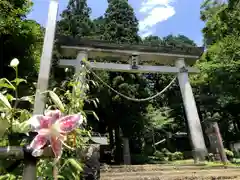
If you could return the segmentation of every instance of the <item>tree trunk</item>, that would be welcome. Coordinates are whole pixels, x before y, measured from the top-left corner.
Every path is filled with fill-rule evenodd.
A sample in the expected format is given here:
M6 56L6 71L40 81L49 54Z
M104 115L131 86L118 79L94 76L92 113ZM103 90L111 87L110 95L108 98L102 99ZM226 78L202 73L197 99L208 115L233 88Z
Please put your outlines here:
M125 137L123 139L123 150L124 148L123 155L124 153L123 157L124 163L126 165L130 165L131 163L130 146L129 148L129 138Z
M115 154L115 160L117 164L120 164L122 160L121 146L121 142L120 135L119 127L118 125L115 129L115 147L116 145Z
M234 120L233 124L234 122L234 126L236 130L236 132L239 132L240 127L240 123L239 119L236 119L234 118L233 122Z
M114 140L113 133L113 129L114 128L110 127L108 129L110 144L110 148L113 149L114 147Z

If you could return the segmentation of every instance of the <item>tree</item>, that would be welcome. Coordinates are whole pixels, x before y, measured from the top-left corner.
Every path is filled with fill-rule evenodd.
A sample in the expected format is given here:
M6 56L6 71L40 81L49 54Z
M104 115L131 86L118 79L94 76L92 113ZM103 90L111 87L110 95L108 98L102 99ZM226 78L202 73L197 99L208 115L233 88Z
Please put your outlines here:
M95 30L94 34L94 38L97 39L103 39L103 37L105 29L105 18L102 16L98 17L98 18L93 20Z
M140 41L140 37L138 35L138 21L136 17L133 9L129 4L127 0L113 0L109 1L108 7L105 13L105 28L104 39L109 41L113 41L117 43L135 43Z
M168 129L169 132L175 133L179 131L187 132L188 130L188 126L185 115L184 107L181 94L180 89L177 82L176 82L162 95L159 97L155 98L152 102L153 106L159 109L163 107L168 107L172 110L169 114L170 118L174 118L174 123L172 124L177 124L177 126L174 126ZM161 38L154 36L150 36L145 38L143 41L144 44L159 45L163 46L168 45L175 47L173 46L196 46L195 42L194 41L183 35L180 34L176 36L170 35L169 35L165 37ZM155 94L165 88L174 77L172 75L166 74L149 74L147 78L148 78L148 80L149 84L153 84L151 91L152 94ZM155 64L152 64L157 66L158 62L153 62Z
M75 38L92 37L95 32L94 24L90 18L91 10L88 6L86 0L69 0L67 7L62 13L61 15L61 19L57 22L56 30L56 34L60 36L70 36ZM59 68L57 63L61 56L60 49L60 45L58 42L58 37L57 35L55 42L55 44L53 52L53 59L51 73L51 77L52 75L56 78L54 78L54 83L59 83L67 76L63 68Z
M164 43L170 45L177 46L175 45L180 46L196 46L196 43L195 45L194 41L183 35L179 35L175 36L171 35L169 35L165 37L164 36L163 41Z
M208 48L201 58L197 65L201 70L201 73L195 77L193 82L198 86L197 90L199 94L198 99L202 113L203 113L204 117L211 117L206 119L212 119L217 112L219 124L225 142L232 141L239 138L238 134L240 126L239 119L240 114L237 110L240 104L239 92L240 88L239 79L240 76L239 71L240 66L239 55L239 47L240 41L239 36L240 30L238 25L239 23L240 15L237 4L233 5L233 1L229 1L229 3L218 3L212 0L206 0L202 7L201 15L206 24L203 30L204 39Z
M238 1L229 1L229 4L225 3L219 3L218 1L210 0L205 0L201 7L201 18L206 24L202 31L203 31L204 38L206 45L212 45L223 38L234 33L237 34L240 32L239 24L240 22L239 15L240 17L240 12L237 10L240 5L239 5Z
M115 93L110 91L107 87L101 87L101 93L94 94L100 99L100 104L97 110L100 120L101 118L106 126L101 128L107 130L110 135L110 142L116 144L116 161L120 162L122 158L121 153L121 135L130 138L134 142L141 140L139 135L143 126L142 120L143 118L142 113L145 111L146 103L140 103L132 102L123 98ZM110 0L104 17L101 17L95 20L95 26L99 28L97 34L101 39L118 43L137 43L141 40L138 34L138 21L135 16L133 9L129 4L127 0ZM110 73L102 72L99 76L107 82L113 88L122 93L134 98L142 98L148 96L146 92L145 81L140 75L124 73ZM138 147L142 146L141 142L139 143L135 143ZM109 61L109 59L104 59L104 61ZM113 137L115 131L115 140ZM96 91L92 91L92 93L96 93ZM137 148L130 148L133 150ZM111 148L114 148L113 144Z
M41 26L34 21L26 19L26 16L29 12L31 10L32 4L29 0L14 0L10 1L6 0L2 0L0 3L0 9L1 13L0 18L0 42L2 42L0 50L0 77L6 77L11 79L14 73L12 71L8 66L10 61L14 58L18 58L20 62L19 71L19 75L23 77L32 78L37 77L37 74L39 65L40 55L42 47L43 35L41 28Z
M161 138L161 136L162 132L159 133L159 130L163 130L167 125L169 125L173 124L174 120L174 119L169 116L169 114L171 110L167 107L162 107L158 109L154 109L151 104L147 109L147 112L145 116L146 120L144 131L144 136L145 142L149 142L148 138L152 139L150 141L151 144L150 144L154 151L156 151L156 144L159 137ZM166 136L168 132L164 131L164 137ZM148 143L145 143L145 146L148 146Z
M70 0L68 4L67 9L65 9L61 15L61 19L57 24L57 33L63 35L75 37L82 37L91 36L92 33L94 28L93 24L90 18L91 9L87 6L87 1L85 0Z
M161 38L157 36L151 36L153 35L146 37L143 39L143 44L148 45L149 45L152 46L150 45L157 46L162 45L163 42Z

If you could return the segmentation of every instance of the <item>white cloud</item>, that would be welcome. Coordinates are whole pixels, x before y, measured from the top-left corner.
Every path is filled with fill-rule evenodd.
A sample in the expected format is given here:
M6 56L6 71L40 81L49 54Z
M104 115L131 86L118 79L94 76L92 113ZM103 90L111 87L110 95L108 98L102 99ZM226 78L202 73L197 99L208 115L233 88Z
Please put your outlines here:
M165 21L169 18L173 16L175 14L175 10L172 4L175 0L142 0L141 7L139 11L140 13L144 14L144 19L139 22L139 26L140 34L142 37L145 37L154 33L154 26L159 23Z

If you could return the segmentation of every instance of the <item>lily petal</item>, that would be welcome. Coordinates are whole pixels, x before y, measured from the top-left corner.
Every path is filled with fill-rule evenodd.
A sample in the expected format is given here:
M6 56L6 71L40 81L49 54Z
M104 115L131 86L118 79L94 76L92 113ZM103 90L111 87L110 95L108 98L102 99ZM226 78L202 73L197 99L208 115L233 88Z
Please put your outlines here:
M79 114L74 114L76 115L72 115L66 116L56 121L56 124L59 125L60 132L63 133L68 133L72 131L76 128L81 124L82 124L83 120L83 117Z
M51 129L47 128L43 128L39 130L38 129L38 133L39 135L47 137L51 135L52 132Z
M52 124L56 122L56 120L60 118L61 116L61 111L57 110L49 110L51 111L47 111L45 114L45 116L48 116L52 118L51 120L53 121L51 122Z
M36 152L40 152L39 150L43 147L44 147L47 142L48 138L47 140L47 137L41 135L37 135L33 140L30 145L30 148L34 149L32 155L35 156L39 156L40 154Z
M62 153L62 143L58 137L53 137L53 135L50 139L51 146L53 151L56 158L59 159L61 157Z
M31 128L33 131L37 131L42 128L48 128L49 126L50 121L51 123L51 117L40 115L35 115L31 117L28 121L29 125L30 123Z

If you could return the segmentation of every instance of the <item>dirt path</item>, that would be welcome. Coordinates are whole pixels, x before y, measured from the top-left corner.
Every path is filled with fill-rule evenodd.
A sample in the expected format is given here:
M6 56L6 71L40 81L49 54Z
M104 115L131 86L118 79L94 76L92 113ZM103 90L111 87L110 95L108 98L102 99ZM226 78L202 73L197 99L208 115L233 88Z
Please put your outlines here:
M240 180L240 168L234 167L210 167L188 166L174 166L152 165L145 165L143 166L136 166L120 167L116 167L102 170L101 175L101 180L221 180Z

